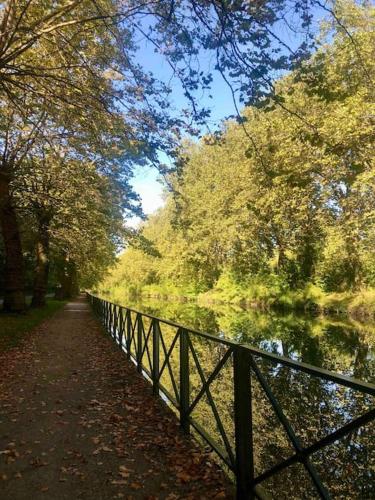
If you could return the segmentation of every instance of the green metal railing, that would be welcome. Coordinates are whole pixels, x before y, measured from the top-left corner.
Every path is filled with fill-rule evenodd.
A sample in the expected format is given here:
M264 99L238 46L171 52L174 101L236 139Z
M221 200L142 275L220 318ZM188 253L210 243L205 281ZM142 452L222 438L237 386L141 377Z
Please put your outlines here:
M304 445L294 430L270 384L261 368L261 362L266 361L276 366L302 372L323 381L356 391L371 398L375 396L375 386L370 384L255 348L188 328L179 324L112 303L95 296L88 294L93 310L101 320L106 330L142 373L152 382L154 395L161 395L177 409L183 430L188 434L192 427L235 475L238 499L268 498L267 489L262 486L268 479L296 464L303 464L319 497L325 499L332 498L311 459L314 454L375 420L375 411L374 407L311 443ZM253 387L255 382L259 385L283 429L294 452L256 475L254 465ZM229 437L211 390L211 386L225 366L231 368L233 387L233 411L234 441ZM219 347L219 358L208 377L197 353L194 339L204 339ZM221 445L194 416L194 410L204 397L207 401L220 436ZM191 392L191 369L198 373L199 386L193 398ZM163 331L167 329L174 332L167 343ZM171 362L172 356L179 367L177 377ZM169 387L161 380L168 375Z

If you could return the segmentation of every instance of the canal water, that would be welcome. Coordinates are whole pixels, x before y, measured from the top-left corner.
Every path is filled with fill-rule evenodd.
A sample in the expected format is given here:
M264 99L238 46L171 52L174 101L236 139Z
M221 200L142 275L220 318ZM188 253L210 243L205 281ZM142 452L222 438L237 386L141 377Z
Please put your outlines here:
M233 340L368 382L375 381L375 324L345 319L265 312L226 305L202 305L197 303L148 299L130 299L125 296L120 300L109 295L104 298L139 311L170 320L190 328ZM374 397L258 358L256 361L302 445L309 446L357 418L375 407ZM375 498L375 426L374 421L352 432L334 443L311 455L311 464L333 498L368 499ZM293 446L257 379L252 377L253 405L253 428L255 473L260 474L295 453ZM273 499L319 498L308 473L302 463L296 463L261 484ZM210 387L227 440L232 446L234 441L233 416L233 387L232 366L228 361ZM202 368L207 378L225 353L222 345L194 337L193 343ZM225 441L214 417L209 402L205 396L193 411L193 418L225 449ZM201 389L201 378L191 361L191 398ZM161 325L167 350L174 336L172 328ZM174 377L178 380L178 352L170 357ZM171 393L173 389L168 370L164 370L162 382Z

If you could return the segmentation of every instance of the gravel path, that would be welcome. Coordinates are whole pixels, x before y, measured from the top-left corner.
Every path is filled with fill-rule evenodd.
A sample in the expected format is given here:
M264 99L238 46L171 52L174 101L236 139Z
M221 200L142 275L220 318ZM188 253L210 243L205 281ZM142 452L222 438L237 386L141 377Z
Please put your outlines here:
M194 443L180 432L176 418L164 404L152 396L150 387L102 330L83 298L69 304L31 333L21 347L0 354L0 500L43 499L165 499L197 499L232 498L231 489L222 473Z

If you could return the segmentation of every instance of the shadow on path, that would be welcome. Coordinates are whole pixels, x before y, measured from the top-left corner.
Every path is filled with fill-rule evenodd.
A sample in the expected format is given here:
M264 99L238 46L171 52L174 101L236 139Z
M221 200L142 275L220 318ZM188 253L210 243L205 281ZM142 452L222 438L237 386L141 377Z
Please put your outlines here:
M231 489L222 473L193 442L180 432L176 418L164 404L152 396L151 388L134 367L103 332L84 299L82 298L68 304L54 316L39 326L21 347L0 354L0 500L41 499L160 499L184 499L231 498Z

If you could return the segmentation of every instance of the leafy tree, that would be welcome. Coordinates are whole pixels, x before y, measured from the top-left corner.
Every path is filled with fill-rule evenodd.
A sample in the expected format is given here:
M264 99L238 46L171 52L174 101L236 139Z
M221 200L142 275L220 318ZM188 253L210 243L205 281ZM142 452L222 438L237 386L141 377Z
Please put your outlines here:
M281 289L302 288L311 280L330 291L355 290L373 281L371 251L374 234L374 168L373 155L374 131L372 118L374 66L374 11L349 2L341 2L337 8L337 18L331 26L326 26L319 50L299 68L280 79L276 84L276 97L262 100L261 105L246 108L243 114L243 124L228 122L220 136L206 136L198 144L186 144L181 147L177 171L169 180L173 192L165 208L145 225L142 233L153 242L162 258L152 265L156 267L157 283L168 283L171 276L182 283L194 281L198 290L210 289L228 277L238 286L250 287L252 282L262 282Z
M208 90L212 79L211 71L200 70L201 55L213 54L217 70L243 102L252 103L275 92L274 77L302 61L313 46L313 13L318 7L336 19L336 11L315 0L302 2L295 0L265 0L257 3L202 1L163 1L146 3L142 0L127 2L120 0L67 0L59 2L5 0L0 3L0 105L5 111L0 124L0 149L2 160L0 171L0 216L6 256L4 309L17 311L24 308L22 248L17 218L10 193L10 185L26 154L36 151L44 144L57 141L80 158L91 162L99 150L91 145L101 143L105 151L116 134L110 122L113 116L122 118L130 150L142 150L143 157L155 163L159 149L171 153L183 131L196 132L194 126L204 124L208 111L199 107L196 96L199 90ZM177 114L169 109L170 85L158 81L135 62L139 35L149 42L158 54L166 59L174 76L178 79L191 109ZM289 32L301 31L291 47L281 36L281 24ZM201 278L208 283L216 279L219 270L213 270L212 275ZM198 270L197 264L194 257L189 262ZM281 262L285 252L280 250ZM276 101L283 104L283 98Z
M125 233L123 226L123 217L127 212L136 213L139 209L136 196L129 190L128 181L130 173L123 170L116 174L116 163L118 159L113 153L107 161L107 170L101 172L96 163L77 159L51 151L45 155L27 157L19 169L12 184L13 194L19 214L28 219L32 231L35 248L36 263L33 306L43 306L48 285L49 265L52 253L57 264L61 280L65 285L60 288L62 297L73 295L71 290L73 274L77 276L82 285L88 286L95 282L108 264L112 261Z
M10 310L22 310L25 306L23 289L24 285L22 248L17 216L10 191L12 182L21 169L26 156L44 157L46 144L56 153L95 162L98 168L105 170L104 157L117 159L116 170L128 155L134 155L137 145L130 124L124 125L123 113L116 110L113 104L115 80L105 73L117 59L121 63L118 50L104 29L91 29L85 34L70 27L70 32L60 33L59 41L51 52L51 39L40 37L33 43L25 42L25 32L21 29L24 23L28 24L30 33L36 32L33 20L38 24L39 16L45 5L27 2L23 5L10 2L3 18L8 30L4 32L4 52L11 51L12 44L16 44L14 64L18 63L22 73L14 76L7 65L3 66L2 83L5 87L1 97L3 108L0 120L0 145L2 152L1 177L0 216L6 253L5 276L5 293L4 308ZM56 70L51 77L48 72L51 68L42 68L45 59ZM85 58L91 62L89 66L84 64ZM69 26L69 21L63 21L64 26ZM42 74L33 74L34 69ZM56 79L59 83L49 84ZM47 164L39 161L40 166ZM19 45L25 49L18 50ZM9 77L9 70L13 76Z

